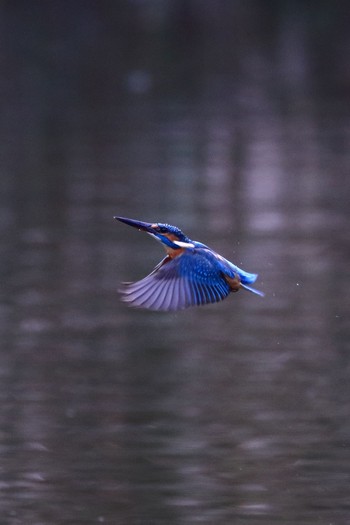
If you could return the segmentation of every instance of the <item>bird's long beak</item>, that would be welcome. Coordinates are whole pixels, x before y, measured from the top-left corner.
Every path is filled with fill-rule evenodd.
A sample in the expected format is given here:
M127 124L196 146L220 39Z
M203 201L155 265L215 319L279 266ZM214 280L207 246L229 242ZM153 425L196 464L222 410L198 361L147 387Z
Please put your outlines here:
M122 217L116 216L113 218L115 219L126 224L135 228L136 228L141 231L145 231L149 233L154 233L154 228L152 224L150 223L140 221Z

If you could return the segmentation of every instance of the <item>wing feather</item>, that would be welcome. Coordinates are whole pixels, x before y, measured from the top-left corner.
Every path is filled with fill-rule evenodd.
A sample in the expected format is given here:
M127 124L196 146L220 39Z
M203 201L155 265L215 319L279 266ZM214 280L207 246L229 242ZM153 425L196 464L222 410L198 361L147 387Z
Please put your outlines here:
M123 300L132 306L166 311L183 309L192 306L207 304L223 300L230 292L230 288L219 265L217 259L207 250L199 248L188 248L180 255L172 259L168 257L162 260L150 274L138 282L125 284L122 290Z
M202 303L201 293L199 287L198 283L196 283L195 281L193 282L194 296L196 304L201 305Z
M168 286L163 285L163 299L161 307L161 309L166 311L171 309L172 301L173 301L174 289L177 285L174 278L175 277L171 278L167 285Z

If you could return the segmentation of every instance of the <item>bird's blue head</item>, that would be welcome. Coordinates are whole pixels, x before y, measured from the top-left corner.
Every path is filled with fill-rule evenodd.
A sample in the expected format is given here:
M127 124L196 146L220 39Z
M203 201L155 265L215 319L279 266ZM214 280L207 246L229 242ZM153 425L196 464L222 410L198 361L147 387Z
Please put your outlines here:
M151 224L154 229L156 233L171 239L172 240L188 243L190 242L190 239L177 227L172 225L160 223L156 223L158 224Z
M192 242L178 227L167 224L159 223L149 223L126 218L117 216L116 215L115 219L138 229L141 231L145 231L154 237L165 245L166 247L174 249L178 249L182 246L178 244L174 244L174 242L184 243L188 244Z

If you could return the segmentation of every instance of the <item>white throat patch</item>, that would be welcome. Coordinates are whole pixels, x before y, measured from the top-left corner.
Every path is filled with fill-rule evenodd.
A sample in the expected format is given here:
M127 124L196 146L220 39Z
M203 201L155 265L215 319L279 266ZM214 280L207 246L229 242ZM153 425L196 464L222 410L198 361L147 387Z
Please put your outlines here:
M174 244L182 248L194 248L194 244L180 241L172 241Z

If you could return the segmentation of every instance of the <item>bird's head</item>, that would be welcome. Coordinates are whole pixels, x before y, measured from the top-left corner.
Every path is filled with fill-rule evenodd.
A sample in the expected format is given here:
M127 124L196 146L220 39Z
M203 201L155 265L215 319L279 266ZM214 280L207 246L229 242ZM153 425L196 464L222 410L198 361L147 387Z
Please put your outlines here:
M140 221L117 216L113 218L135 228L141 231L145 231L161 242L167 247L172 249L176 249L193 246L190 239L177 227L168 224L158 223L149 223Z

